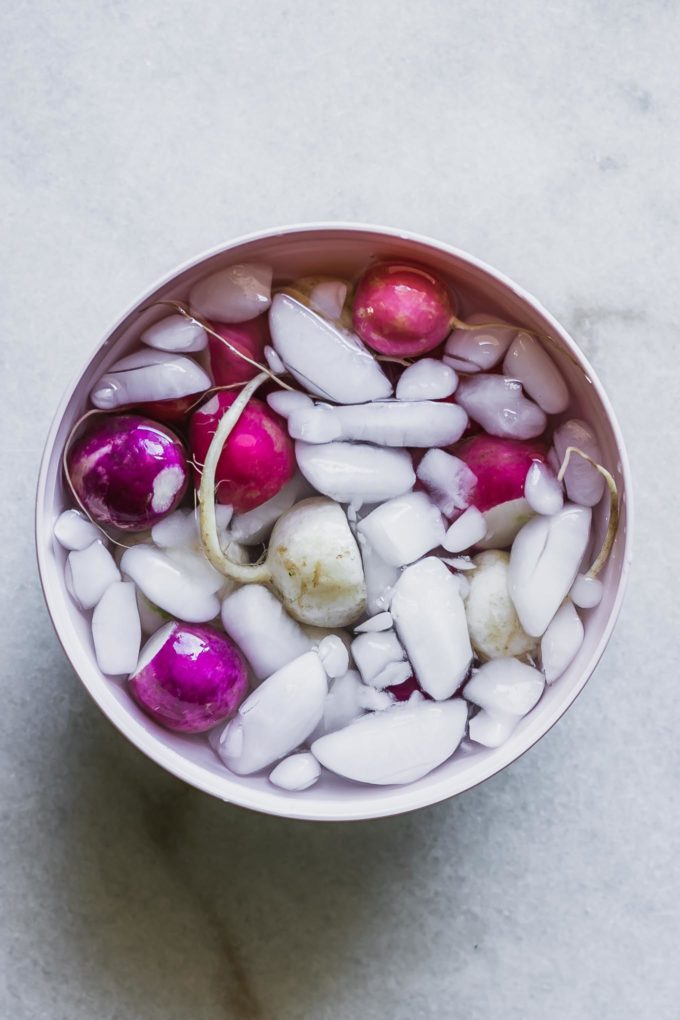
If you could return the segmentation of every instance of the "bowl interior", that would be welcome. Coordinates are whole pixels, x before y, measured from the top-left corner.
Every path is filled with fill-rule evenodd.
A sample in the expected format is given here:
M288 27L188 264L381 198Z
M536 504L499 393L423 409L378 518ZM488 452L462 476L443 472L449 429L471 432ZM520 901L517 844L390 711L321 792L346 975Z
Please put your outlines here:
M428 240L373 228L331 226L287 229L234 242L185 266L136 302L93 353L59 409L46 445L37 496L36 527L39 564L48 607L60 640L77 673L103 711L131 741L165 768L192 784L227 801L279 815L315 819L354 819L394 814L442 800L481 782L519 756L552 726L582 689L604 649L620 606L629 558L629 477L625 451L611 407L592 370L572 340L540 306L501 275L461 252ZM459 315L485 310L506 320L550 335L555 340L554 356L573 393L569 416L583 416L596 429L606 467L614 474L621 496L621 522L614 548L603 575L605 593L600 606L584 614L585 639L576 659L500 749L476 751L452 760L414 784L404 787L376 787L353 784L326 774L316 786L300 795L272 788L265 775L240 778L226 771L203 738L168 733L147 718L130 699L122 685L100 674L94 655L88 617L77 610L65 590L63 575L65 553L52 539L53 522L69 501L63 485L60 452L73 425L86 408L90 387L107 366L136 344L140 331L169 312L148 304L168 298L183 299L198 278L235 262L258 259L273 264L276 282L307 274L328 273L351 277L372 258L384 257L421 261L448 278L460 300ZM594 544L600 542L606 528L606 505L596 512Z

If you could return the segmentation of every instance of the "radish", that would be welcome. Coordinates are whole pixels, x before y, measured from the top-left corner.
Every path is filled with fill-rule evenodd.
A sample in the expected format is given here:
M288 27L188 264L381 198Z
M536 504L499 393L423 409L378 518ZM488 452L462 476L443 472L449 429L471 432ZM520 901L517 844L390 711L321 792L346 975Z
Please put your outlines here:
M400 357L415 356L431 351L447 337L455 310L452 299L445 285L431 271L418 266L393 263L380 263L369 268L361 277L356 288L353 306L353 326L360 338L371 348L383 354Z
M265 348L269 341L269 331L266 315L261 315L246 322L235 324L228 324L216 322L210 324L214 333L209 334L208 345L211 370L216 386L251 380L260 371L259 364L263 361ZM216 333L249 359L258 363L254 365L247 361L213 334Z
M467 497L468 502L483 513L487 530L486 538L478 543L480 548L502 548L510 545L518 531L532 516L533 512L524 496L524 485L529 470L534 462L544 463L546 458L546 447L540 442L523 441L480 434L464 441L455 448L454 452L467 466L476 478L476 484Z
M293 445L279 417L260 400L250 399L224 446L217 465L216 477L218 502L233 506L238 513L252 510L274 497L291 478L295 470L295 461ZM203 463L220 420L237 399L237 394L229 392L221 392L213 395L210 400L195 412L191 419L189 433L193 456L198 465ZM197 471L197 485L201 478L199 466Z
M170 425L183 425L188 414L202 399L203 389L200 394L193 394L169 400L147 401L135 405L135 411L154 420Z
M138 664L128 682L132 695L141 708L156 721L167 728L178 732L193 733L204 732L230 717L239 706L247 690L247 675L245 663L237 647L223 634L211 627L172 622L163 627L151 637L143 649Z
M187 488L189 472L184 446L177 436L158 423L137 415L118 415L98 417L84 435L75 441L65 455L67 477L77 499L86 512L98 523L133 532L147 529L178 506Z
M538 647L537 639L526 634L521 625L508 590L509 554L499 550L490 550L481 553L474 558L473 563L475 568L470 577L469 590L465 598L466 613L471 643L476 654L483 659L492 659L527 655L535 653Z

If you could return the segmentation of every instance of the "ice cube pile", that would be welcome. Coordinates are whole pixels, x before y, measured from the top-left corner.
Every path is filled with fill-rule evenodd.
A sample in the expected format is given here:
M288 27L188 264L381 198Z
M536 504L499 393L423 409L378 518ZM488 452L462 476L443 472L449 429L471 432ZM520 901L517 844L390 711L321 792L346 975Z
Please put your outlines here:
M584 639L583 616L600 602L603 587L592 569L592 510L606 495L597 436L587 422L569 417L570 393L547 339L502 320L492 309L471 308L462 319L465 296L423 266L377 262L353 280L315 277L275 284L270 266L238 264L205 277L140 335L138 347L110 365L91 390L91 406L68 440L64 468L75 503L54 522L54 537L65 552L65 585L78 608L90 616L96 661L157 724L177 732L204 734L225 768L240 776L263 772L275 786L295 794L314 786L326 770L350 781L374 784L411 784L454 756L499 747L571 664Z

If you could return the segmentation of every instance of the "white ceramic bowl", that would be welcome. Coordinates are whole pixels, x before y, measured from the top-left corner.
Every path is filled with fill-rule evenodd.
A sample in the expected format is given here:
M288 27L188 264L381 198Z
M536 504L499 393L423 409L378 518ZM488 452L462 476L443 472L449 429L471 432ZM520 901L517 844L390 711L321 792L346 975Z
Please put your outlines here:
M352 820L392 815L435 803L475 786L515 760L547 732L569 707L590 677L608 642L619 611L629 568L632 532L630 471L621 434L605 391L574 341L537 301L488 265L446 244L401 231L362 225L313 224L280 228L239 238L193 259L161 280L133 303L92 352L60 404L46 442L37 491L36 536L39 568L47 605L59 639L76 672L102 711L133 744L174 775L222 800L275 815L313 820ZM491 311L508 320L549 334L571 357L555 355L574 395L570 411L588 420L596 428L605 464L615 476L621 496L621 522L612 554L602 577L606 589L600 606L586 614L584 643L569 669L546 693L503 746L452 760L412 785L388 787L363 786L325 775L316 786L299 795L275 789L264 775L243 778L227 772L204 739L164 731L141 712L122 686L104 676L96 666L88 618L76 609L64 587L64 552L52 539L54 519L70 501L64 489L61 466L62 449L71 428L85 408L92 383L115 360L135 345L141 330L168 312L158 309L139 311L157 299L186 297L192 284L200 277L235 262L259 260L273 264L276 278L291 278L313 273L335 273L350 277L375 256L422 262L451 280L461 300L460 316L475 310ZM606 525L606 507L600 507L596 516L597 536L601 539Z

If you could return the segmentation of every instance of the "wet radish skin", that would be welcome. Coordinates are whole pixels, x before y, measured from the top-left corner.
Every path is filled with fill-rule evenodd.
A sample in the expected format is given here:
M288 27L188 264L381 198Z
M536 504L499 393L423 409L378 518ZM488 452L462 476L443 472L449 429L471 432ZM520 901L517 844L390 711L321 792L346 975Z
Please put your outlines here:
M477 478L477 483L473 491L471 505L484 512L506 502L521 499L524 493L524 485L529 468L534 461L545 463L548 449L542 442L524 441L478 434L456 445L450 451L464 461Z
M212 328L240 352L261 364L265 361L264 349L271 341L268 325L268 315L264 314L245 322L234 324L227 324L216 322L211 323ZM208 334L208 348L212 375L217 386L238 382L246 382L255 377L260 370L258 366L253 366L232 351L215 336Z

